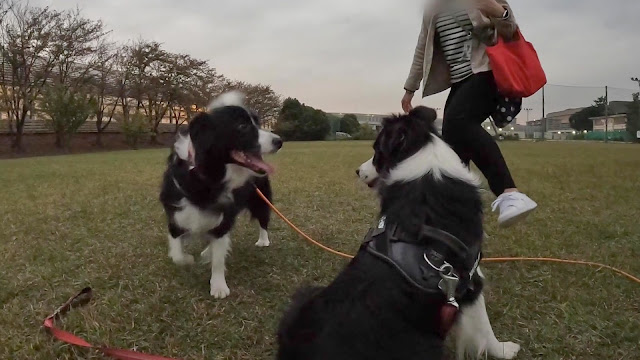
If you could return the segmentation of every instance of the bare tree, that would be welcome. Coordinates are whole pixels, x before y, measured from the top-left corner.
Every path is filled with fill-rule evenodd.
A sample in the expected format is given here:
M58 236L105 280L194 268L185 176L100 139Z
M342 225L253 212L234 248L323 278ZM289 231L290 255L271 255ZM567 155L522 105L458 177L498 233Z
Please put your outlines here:
M119 68L119 53L114 44L108 43L102 43L97 49L95 56L95 62L92 68L92 74L89 93L95 104L96 136L96 146L103 147L102 135L106 129L112 122L118 108L118 102L123 96L128 106L126 91L122 91L123 83L122 73ZM123 110L129 110L126 105Z
M233 81L228 84L228 88L242 91L246 96L246 105L250 108L258 112L262 120L265 127L271 129L276 123L282 104L281 97L272 89L270 85L256 84L252 84L240 81Z
M0 27L0 87L2 100L9 116L10 124L15 125L14 138L12 146L16 151L23 151L22 140L24 127L29 113L34 111L36 103L53 71L58 54L54 42L57 30L61 22L61 13L47 8L36 8L21 4L16 4L7 11Z
M210 100L214 98L216 94L220 93L224 87L225 81L224 77L220 75L205 61L194 59L185 55L176 55L176 69L174 78L171 82L171 108L174 115L171 121L175 120L175 131L177 132L180 126L193 116L195 112L203 110Z
M14 1L4 0L0 0L0 26L2 23L4 18L10 10L14 5Z
M115 86L116 104L120 101L120 108L122 112L122 117L118 121L128 122L132 113L137 110L134 97L134 88L137 87L136 82L134 64L131 60L131 45L125 45L118 49L115 59L115 64L117 76L114 80Z
M83 17L79 10L74 10L61 13L59 24L56 29L53 44L54 51L58 56L55 62L55 68L52 74L52 82L56 85L61 85L70 91L83 91L90 82L95 66L99 65L97 60L105 60L98 58L98 51L108 33L104 28L104 24L100 21L91 20Z
M157 142L157 126L154 126L158 118L161 119L166 115L168 107L163 97L164 95L167 69L169 65L168 55L157 42L151 42L139 40L131 45L126 46L125 51L125 68L129 79L130 89L129 93L136 103L136 111L142 112L146 115L149 126L151 130L151 142Z

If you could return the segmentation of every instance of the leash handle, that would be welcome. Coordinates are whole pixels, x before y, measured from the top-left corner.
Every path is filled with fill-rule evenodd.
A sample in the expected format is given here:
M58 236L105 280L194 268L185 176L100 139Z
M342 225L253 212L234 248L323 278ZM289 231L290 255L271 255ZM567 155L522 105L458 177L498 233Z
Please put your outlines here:
M58 319L75 307L83 306L89 303L93 296L92 288L88 287L82 290L59 307L43 321L43 327L56 339L65 343L89 349L95 349L108 356L118 360L178 360L160 356L141 353L133 350L116 349L102 346L98 347L91 344L85 340L73 334L55 327L55 320Z

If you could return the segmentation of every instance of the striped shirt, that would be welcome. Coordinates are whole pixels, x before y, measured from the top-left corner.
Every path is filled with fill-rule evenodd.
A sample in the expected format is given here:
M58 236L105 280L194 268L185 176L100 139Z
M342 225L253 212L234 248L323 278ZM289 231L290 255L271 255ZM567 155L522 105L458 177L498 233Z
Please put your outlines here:
M472 23L466 11L447 11L436 16L436 29L439 39L441 47L450 70L450 74L452 83L459 82L472 75L471 60L463 58L465 44L469 39L470 34L473 29Z

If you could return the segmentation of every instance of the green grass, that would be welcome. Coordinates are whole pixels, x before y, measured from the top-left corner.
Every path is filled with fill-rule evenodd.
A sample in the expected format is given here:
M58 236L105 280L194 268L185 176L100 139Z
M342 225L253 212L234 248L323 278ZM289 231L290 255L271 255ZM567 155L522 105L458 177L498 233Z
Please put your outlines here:
M270 359L275 355L274 333L280 315L294 289L307 283L327 284L345 264L344 260L307 245L277 218L272 223L272 248L256 249L257 225L242 219L233 232L234 249L227 266L231 297L219 302L209 297L207 267L178 268L167 257L165 221L157 196L167 151L151 150L0 161L0 306L0 359L54 359L101 358L97 354L56 343L40 329L42 318L84 286L93 286L96 299L86 308L74 310L58 324L92 342L188 359ZM509 230L498 230L493 214L487 214L486 256L552 256L603 262L640 275L640 146L580 143L519 143L502 144L518 185L540 204L539 210L525 225ZM519 359L640 359L640 286L603 270L575 266L513 263L484 265L490 283L487 290L489 312L497 337L524 345ZM297 224L318 240L346 252L354 253L369 226L375 221L376 203L374 196L355 179L354 169L372 154L369 142L340 142L332 143L289 143L273 160L279 171L273 178L277 205Z

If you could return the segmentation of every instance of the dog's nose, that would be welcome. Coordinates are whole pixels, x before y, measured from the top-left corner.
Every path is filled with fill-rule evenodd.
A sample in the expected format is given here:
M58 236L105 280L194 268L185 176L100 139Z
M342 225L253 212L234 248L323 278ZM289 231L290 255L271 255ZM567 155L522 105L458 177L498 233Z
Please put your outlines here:
M360 169L357 169L356 172L357 176L360 176Z
M274 138L272 141L273 146L277 149L281 149L283 145L283 143L282 139L278 137L279 138Z

